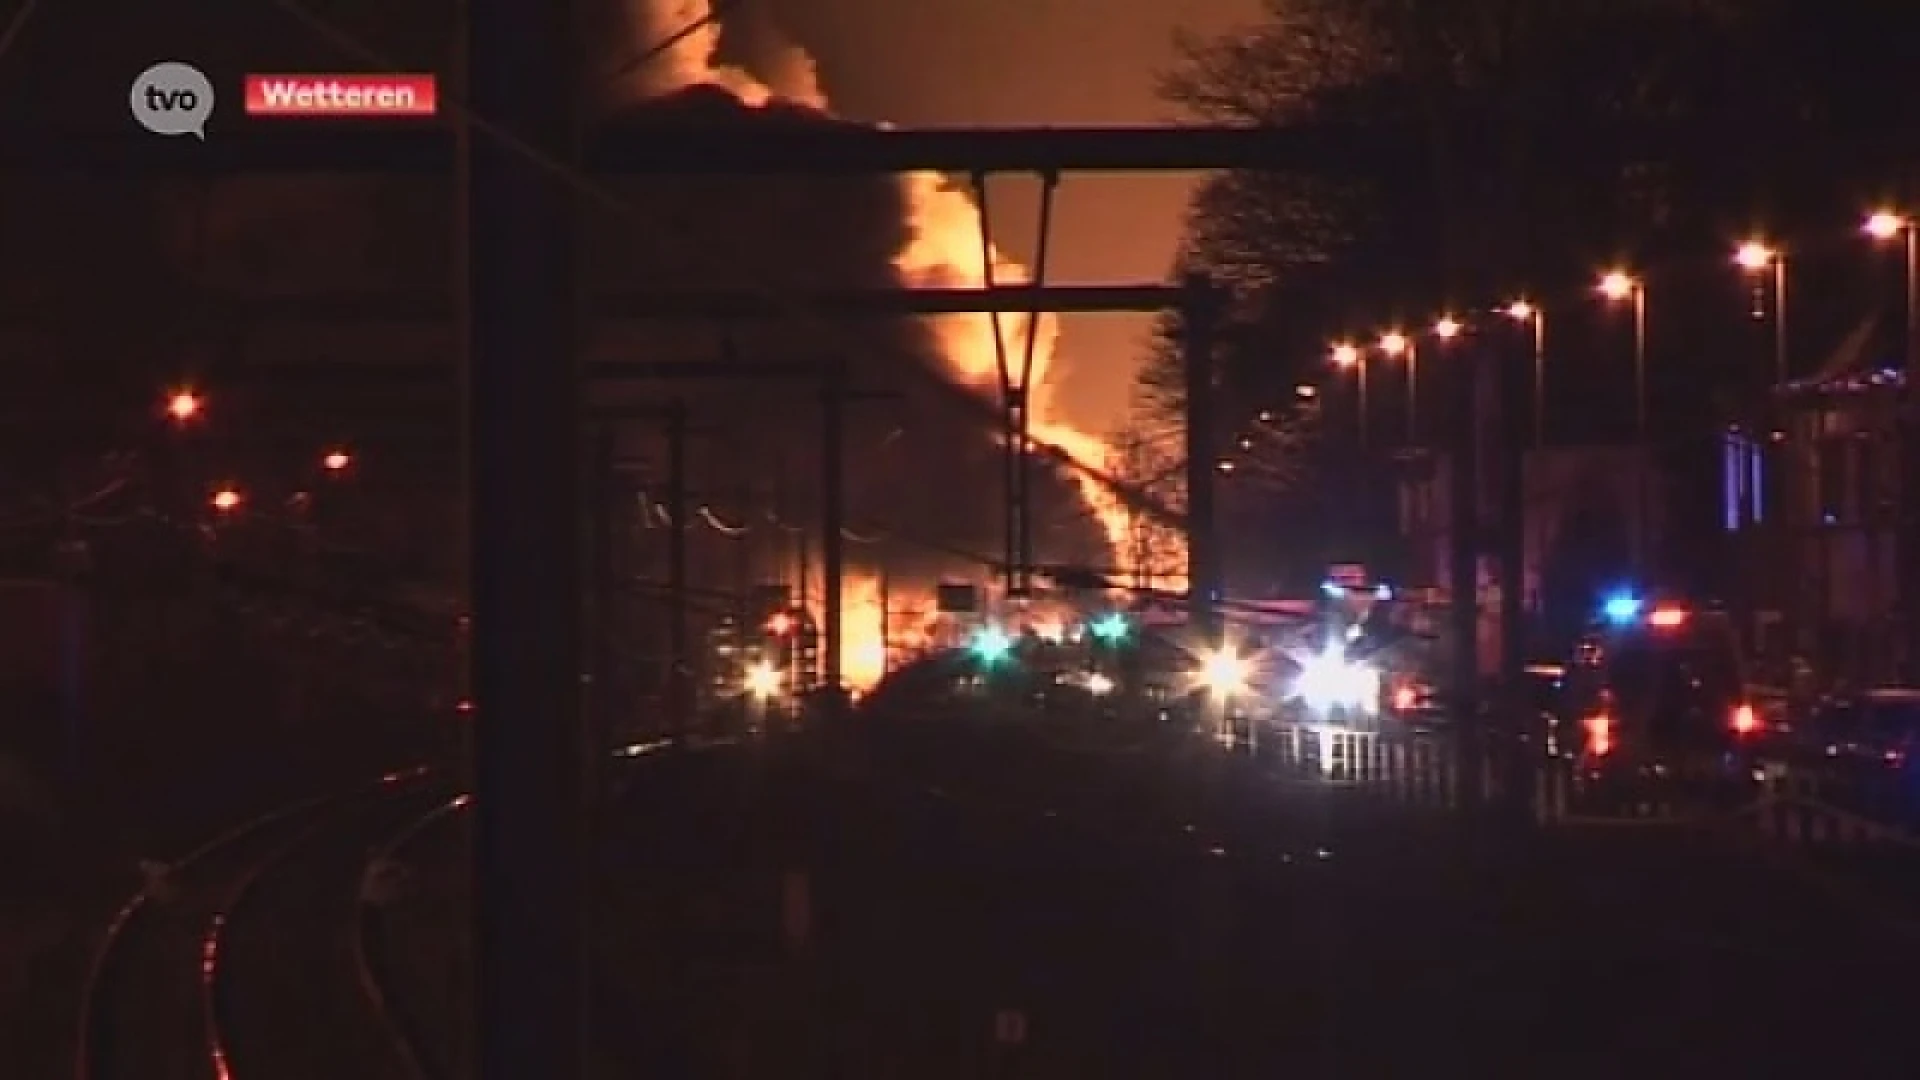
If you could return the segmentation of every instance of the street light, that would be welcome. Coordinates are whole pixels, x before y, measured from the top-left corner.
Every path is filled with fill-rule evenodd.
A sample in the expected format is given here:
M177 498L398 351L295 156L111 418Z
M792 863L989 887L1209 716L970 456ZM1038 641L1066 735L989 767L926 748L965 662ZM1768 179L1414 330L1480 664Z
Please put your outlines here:
M1902 386L1896 415L1906 419L1894 423L1904 461L1914 462L1920 449L1920 222L1910 215L1891 209L1881 209L1867 216L1862 229L1871 239L1884 244L1904 236L1904 274L1905 342ZM1910 554L1904 568L1898 601L1903 609L1912 640L1908 643L1909 655L1920 655L1920 560ZM1912 553L1920 543L1920 500L1907 498L1895 524L1896 549Z
M331 473L340 473L349 468L353 461L351 454L341 448L325 452L321 460L322 468Z
M1890 240L1909 229L1909 222L1902 214L1888 210L1880 210L1869 215L1863 225L1863 231L1873 238L1880 240Z
M1455 338L1462 332L1463 328L1461 323L1449 316L1444 316L1435 323L1434 331L1437 337L1444 341L1449 341Z
M236 488L226 487L217 490L210 496L210 505L217 511L223 513L230 513L238 509L244 501L242 495Z
M1202 657L1197 679L1201 688L1221 699L1247 693L1252 673L1250 662L1231 647L1217 650Z
M1330 355L1332 363L1339 369L1354 371L1356 380L1356 403L1358 443L1364 449L1368 442L1368 375L1364 352L1349 341L1334 344Z
M1600 293L1609 299L1622 300L1632 295L1636 288L1636 280L1632 275L1624 271L1616 270L1603 274L1597 286Z
M1646 291L1642 280L1625 270L1613 270L1602 275L1596 288L1604 298L1615 302L1630 301L1632 305L1633 325L1633 349L1634 409L1636 433L1643 441L1649 427L1646 360Z
M1544 447L1545 407L1544 363L1545 355L1545 312L1538 305L1521 298L1509 304L1502 311L1507 317L1528 326L1532 336L1532 404L1535 448Z
M185 423L196 418L202 410L203 404L199 396L189 389L179 389L168 394L165 404L165 411L169 418L178 423Z
M1418 444L1418 350L1416 342L1402 331L1391 330L1381 335L1377 345L1383 354L1391 358L1405 357L1407 366L1407 443L1410 447Z
M1630 302L1633 322L1633 372L1635 433L1638 450L1636 461L1636 521L1633 533L1636 568L1644 570L1649 526L1649 407L1647 383L1647 302L1644 281L1627 270L1617 269L1602 274L1597 287L1602 296L1613 302Z
M1869 215L1863 225L1863 232L1876 241L1887 242L1904 236L1904 279L1906 335L1905 368L1910 390L1912 380L1920 375L1920 223L1912 217L1884 208Z
M1772 273L1774 341L1774 380L1777 385L1785 384L1789 376L1787 325L1787 260L1785 254L1777 248L1753 239L1740 245L1734 253L1734 262L1743 271L1756 279L1771 267ZM1761 310L1756 303L1755 316L1760 317Z
M764 661L753 664L746 670L743 680L743 688L753 698L764 703L778 696L782 691L784 684L784 675L778 667Z

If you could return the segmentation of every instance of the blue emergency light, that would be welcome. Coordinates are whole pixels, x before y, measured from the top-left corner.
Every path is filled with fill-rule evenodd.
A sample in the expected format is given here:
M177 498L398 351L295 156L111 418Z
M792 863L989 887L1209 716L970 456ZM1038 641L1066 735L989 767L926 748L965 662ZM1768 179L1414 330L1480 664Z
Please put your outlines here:
M1610 594L1603 603L1602 612L1607 621L1616 624L1627 624L1635 621L1641 614L1643 603L1638 596L1628 591L1622 590Z

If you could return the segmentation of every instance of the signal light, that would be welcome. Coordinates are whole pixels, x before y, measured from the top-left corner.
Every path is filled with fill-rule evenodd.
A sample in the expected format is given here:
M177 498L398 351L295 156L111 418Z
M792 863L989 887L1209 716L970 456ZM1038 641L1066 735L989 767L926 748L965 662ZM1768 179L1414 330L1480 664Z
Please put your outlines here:
M1760 724L1756 710L1749 704L1741 704L1734 709L1731 721L1732 728L1737 734L1744 735L1751 734L1759 730Z
M971 640L969 647L974 656L983 663L993 664L1005 659L1012 652L1013 640L997 626L987 626L976 631Z
M1108 644L1117 643L1127 638L1131 631L1131 626L1125 615L1117 612L1111 612L1092 622L1088 627L1089 631L1096 639Z

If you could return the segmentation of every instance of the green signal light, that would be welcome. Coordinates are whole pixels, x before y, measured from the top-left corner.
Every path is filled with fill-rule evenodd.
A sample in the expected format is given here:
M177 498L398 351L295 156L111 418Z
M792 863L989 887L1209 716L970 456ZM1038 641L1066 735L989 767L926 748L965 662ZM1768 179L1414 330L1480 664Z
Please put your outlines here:
M1088 630L1098 639L1107 643L1115 643L1123 640L1130 635L1131 625L1124 615L1117 613L1110 613L1091 623Z
M986 627L977 631L973 636L969 647L974 656L982 662L991 664L1005 659L1013 649L1013 640L1002 630L997 627Z

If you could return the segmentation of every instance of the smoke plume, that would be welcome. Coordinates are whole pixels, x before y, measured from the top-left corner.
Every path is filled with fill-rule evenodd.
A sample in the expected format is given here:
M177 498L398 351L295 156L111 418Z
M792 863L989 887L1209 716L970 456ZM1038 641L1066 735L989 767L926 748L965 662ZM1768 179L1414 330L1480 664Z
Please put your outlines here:
M632 251L606 251L599 262L653 287L740 288L740 278L788 289L984 286L989 258L996 285L1030 281L1030 271L998 251L982 251L979 210L968 191L940 173L918 173L896 178L722 177L686 182L638 181L631 193L663 221L698 222L710 258L686 261L655 253L636 271ZM957 569L966 552L999 555L1002 483L999 433L980 410L954 407L956 389L997 401L1001 379L993 316L971 314L860 324L855 382L893 395L896 403L854 408L851 495L860 530L892 533L894 541L851 551L854 558L927 583ZM608 36L629 52L609 58L609 70L625 72L610 88L619 123L701 130L701 137L752 137L757 125L849 122L831 116L811 58L763 22L727 27L727 49L744 64L723 63L721 28L700 23L712 14L707 0L628 0L625 29ZM1038 460L1035 469L1036 544L1041 559L1109 563L1120 524L1109 494L1094 482L1052 461ZM1031 391L1036 437L1093 466L1105 463L1102 443L1057 422L1049 395L1057 334L1055 317L1006 314L998 319L1004 355L1017 378L1033 330ZM792 390L754 396L735 386L715 391L713 404L749 424L757 440L784 446L768 458L801 474L781 478L782 491L804 503L815 494L806 464L814 409L796 409ZM713 328L684 329L666 346L657 330L643 342L602 342L600 348L730 350L744 359L793 349L791 327L732 327L716 338ZM639 66L631 57L671 38L675 43ZM849 590L858 599L872 588L861 581Z

